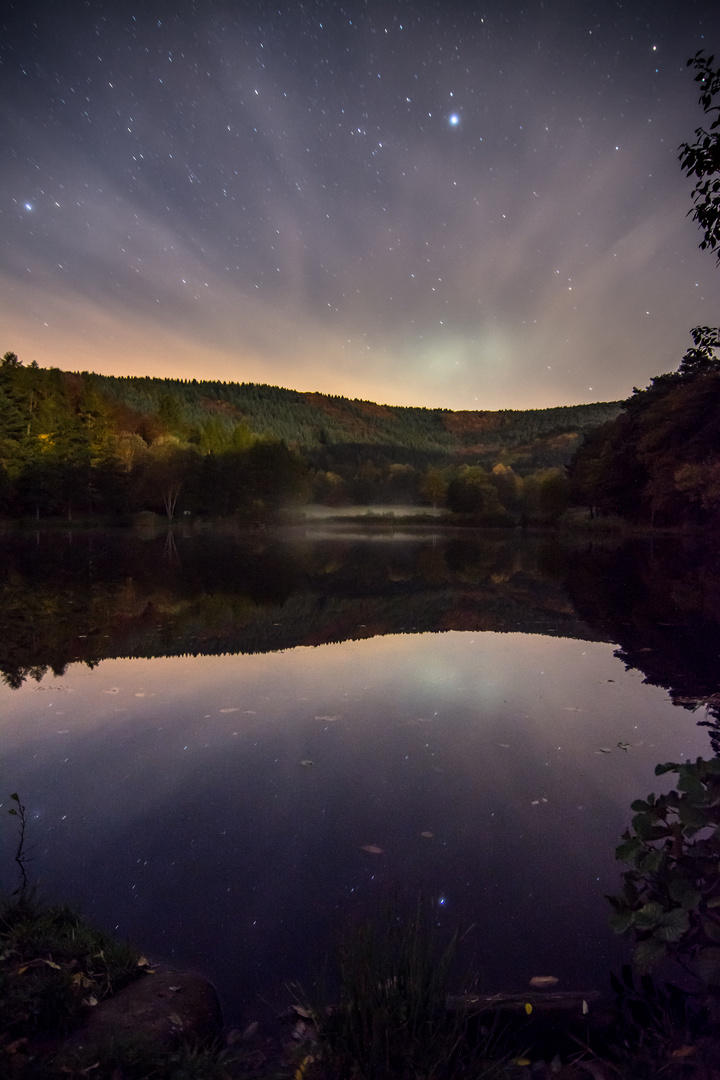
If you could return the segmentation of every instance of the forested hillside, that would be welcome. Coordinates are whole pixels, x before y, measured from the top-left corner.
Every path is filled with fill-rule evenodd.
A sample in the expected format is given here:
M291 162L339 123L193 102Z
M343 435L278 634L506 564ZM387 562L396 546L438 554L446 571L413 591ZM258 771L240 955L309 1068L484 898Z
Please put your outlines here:
M164 514L239 514L255 519L282 505L313 501L335 505L379 502L444 505L453 510L500 523L557 515L566 503L564 468L584 435L620 413L619 402L539 410L458 412L389 406L262 385L147 378L120 378L27 366L11 351L0 362L0 511L9 516L125 515L146 509Z
M655 377L645 391L636 390L619 416L588 435L569 469L573 500L588 505L593 513L614 514L631 522L653 526L716 528L720 523L720 331L713 328L698 327L693 330L694 347L689 350L676 372Z
M155 415L187 429L207 429L209 421L227 437L239 422L245 423L253 432L281 439L300 450L309 451L330 446L361 445L402 449L420 454L459 455L496 454L510 449L517 450L538 440L561 435L576 437L618 413L617 402L523 411L453 411L380 405L370 402L251 383L229 383L148 378L93 376L94 385L107 397L143 414Z

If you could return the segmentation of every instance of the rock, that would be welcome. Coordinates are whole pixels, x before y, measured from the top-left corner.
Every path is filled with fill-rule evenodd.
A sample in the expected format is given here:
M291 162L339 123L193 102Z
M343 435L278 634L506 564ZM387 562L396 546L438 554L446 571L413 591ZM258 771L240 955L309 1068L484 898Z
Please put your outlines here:
M84 1051L91 1051L103 1044L129 1036L142 1036L159 1048L171 1050L182 1042L203 1043L210 1042L220 1034L222 1027L222 1014L216 990L208 980L199 974L170 970L156 969L146 973L118 993L94 1007L81 1027L75 1030L63 1044L58 1056L59 1060Z

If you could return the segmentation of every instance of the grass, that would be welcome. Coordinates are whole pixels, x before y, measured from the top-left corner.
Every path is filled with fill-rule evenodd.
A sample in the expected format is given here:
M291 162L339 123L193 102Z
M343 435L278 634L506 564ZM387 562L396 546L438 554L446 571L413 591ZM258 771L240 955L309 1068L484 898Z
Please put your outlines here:
M44 906L25 890L0 907L0 1077L18 1080L264 1080L508 1080L531 1076L537 1049L526 1054L532 1025L503 1028L498 1020L484 1027L485 1018L448 1008L448 996L471 992L470 979L457 977L465 934L442 935L429 908L418 907L405 918L392 909L375 920L358 923L341 941L337 954L337 990L311 997L297 991L301 1015L308 1019L300 1035L268 1052L266 1044L183 1046L169 1051L140 1033L113 1040L90 1054L81 1051L57 1064L54 1055L61 1038L81 1021L89 1003L112 995L142 973L138 950L90 927L73 908ZM600 1064L602 1075L627 1080L662 1080L717 1075L702 1069L718 1055L718 1045L704 1037L705 1019L690 1008L687 996L645 978L635 983L628 968L613 984L616 994L615 1019L601 1047L578 1044L572 1060ZM579 1075L557 1058L558 1076Z
M339 992L335 1004L311 1003L305 993L297 992L304 1013L311 1018L317 1032L317 1052L308 1054L295 1074L310 1078L352 1077L356 1080L420 1080L424 1078L459 1080L502 1075L510 1056L503 1052L498 1030L470 1033L467 1015L447 1009L448 995L457 966L461 936L458 931L445 941L419 903L415 913L404 919L392 911L377 920L360 923L342 942L338 951Z
M64 1035L77 1023L89 1002L102 1000L138 975L139 953L130 946L90 927L74 909L67 907L49 907L37 902L28 890L22 890L17 896L0 907L0 1014L3 1018L3 1029L0 1035L0 1048L20 1038Z
M22 888L14 898L0 905L0 1076L28 1080L81 1080L85 1077L106 1080L228 1080L229 1052L223 1047L185 1045L169 1051L141 1033L112 1040L98 1049L63 1056L61 1065L55 1058L65 1036L81 1024L91 1006L114 994L142 975L147 962L134 947L90 926L74 909L64 906L52 907L37 901L30 891Z

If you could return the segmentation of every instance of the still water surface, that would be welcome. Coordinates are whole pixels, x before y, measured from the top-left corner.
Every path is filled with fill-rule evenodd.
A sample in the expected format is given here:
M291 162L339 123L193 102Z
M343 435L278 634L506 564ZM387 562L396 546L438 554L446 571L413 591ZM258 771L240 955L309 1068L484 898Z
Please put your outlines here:
M411 904L419 891L432 900L441 923L474 922L476 963L484 990L519 989L534 975L556 975L566 988L606 988L608 970L627 958L626 946L609 932L607 894L619 886L614 849L630 818L631 800L672 785L653 776L655 763L709 754L708 734L692 714L673 706L665 689L650 685L613 655L618 643L512 631L448 630L396 633L247 654L104 658L92 669L77 661L0 689L2 795L18 790L28 808L34 859L30 874L49 898L77 901L93 920L135 940L149 955L203 970L216 982L231 1024L258 995L278 1002L286 980L310 980L337 934L357 915L378 910L391 897ZM2 879L12 885L12 826L2 825ZM285 594L268 613L282 638L283 610L294 606ZM163 622L157 596L150 615ZM166 609L176 611L179 601L166 595ZM554 597L547 605L574 615ZM342 541L334 541L335 564L342 555Z

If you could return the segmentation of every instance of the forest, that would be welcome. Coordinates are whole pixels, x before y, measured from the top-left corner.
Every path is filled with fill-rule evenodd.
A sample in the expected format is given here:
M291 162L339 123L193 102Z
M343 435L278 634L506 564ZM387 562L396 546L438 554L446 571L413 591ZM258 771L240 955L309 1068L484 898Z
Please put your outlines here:
M716 528L720 521L720 364L718 360L718 329L697 326L692 332L694 343L676 372L655 377L644 391L636 389L619 415L587 435L569 467L570 494L573 501L588 506L592 515L614 515L628 522L652 527Z
M566 508L569 488L565 469L584 436L620 414L619 402L537 410L457 412L388 406L255 384L106 376L25 365L14 352L6 352L0 363L0 512L7 518L125 518L146 510L172 519L180 515L237 516L255 524L279 509L315 502L335 506L355 504L401 504L442 506L488 525L553 520Z

